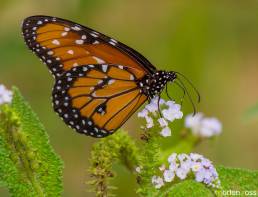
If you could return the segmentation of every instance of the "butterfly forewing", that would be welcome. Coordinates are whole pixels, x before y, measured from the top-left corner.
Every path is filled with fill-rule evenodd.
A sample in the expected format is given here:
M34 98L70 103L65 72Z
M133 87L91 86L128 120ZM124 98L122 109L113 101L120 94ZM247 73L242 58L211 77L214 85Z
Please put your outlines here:
M93 65L78 66L64 73L56 82L53 92L53 101L55 110L64 120L69 126L81 133L95 137L104 137L111 134L123 124L146 100L147 98L141 91L137 83L137 76L140 72L137 69L119 65L97 64Z
M98 64L114 64L125 65L132 68L135 68L145 73L152 73L156 70L147 59L137 52L129 47L111 38L91 29L67 20L45 16L33 16L26 19L23 23L23 33L26 43L32 51L36 53L43 62L47 64L54 76L59 76L64 72L69 70L74 67L79 65Z

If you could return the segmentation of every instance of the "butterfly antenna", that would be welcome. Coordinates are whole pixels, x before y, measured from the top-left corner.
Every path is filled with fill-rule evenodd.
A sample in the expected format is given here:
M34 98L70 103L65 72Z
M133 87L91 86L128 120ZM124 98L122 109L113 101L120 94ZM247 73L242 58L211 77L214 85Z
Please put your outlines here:
M194 111L193 115L197 114L196 113L196 108L191 96L190 95L187 89L184 84L180 79L181 78L177 78L178 81L180 85L180 87L181 85L184 90L189 99L189 100L191 103Z
M168 88L166 83L166 93L169 99L172 100L173 100L168 93Z
M176 81L174 81L175 84L182 89L183 93L183 97L182 95L181 100L180 106L181 105L183 104L184 97L185 99L186 92L183 86L182 86Z
M183 77L191 86L194 90L197 95L198 101L198 103L200 103L201 97L200 98L200 93L199 92L190 79L189 80L186 76L179 72L175 71L173 71Z
M162 118L163 118L160 108L160 98L161 98L159 94L158 101L158 110L161 117Z

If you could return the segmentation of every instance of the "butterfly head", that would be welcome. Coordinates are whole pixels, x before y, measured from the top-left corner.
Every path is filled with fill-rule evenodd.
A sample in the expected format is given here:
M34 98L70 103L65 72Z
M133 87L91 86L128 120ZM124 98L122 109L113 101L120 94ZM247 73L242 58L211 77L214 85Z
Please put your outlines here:
M168 82L173 82L176 78L176 73L172 71L173 72L159 71L158 71L153 74L154 75L149 76L145 76L140 82L139 84L145 94L148 95L149 98L152 98L160 94Z
M159 96L160 98L160 94L166 86L166 93L168 97L172 100L174 100L169 96L167 87L167 83L169 82L174 83L183 90L184 95L181 99L181 105L185 95L187 95L192 105L194 110L194 115L196 111L195 105L192 98L187 89L187 87L184 83L183 79L192 87L195 92L196 93L198 102L200 102L200 95L198 91L194 86L191 81L182 74L178 72L174 71L166 72L168 71L156 71L155 73L150 76L145 76L139 83L142 90L143 90L144 94L148 96L149 100L155 97L155 96Z

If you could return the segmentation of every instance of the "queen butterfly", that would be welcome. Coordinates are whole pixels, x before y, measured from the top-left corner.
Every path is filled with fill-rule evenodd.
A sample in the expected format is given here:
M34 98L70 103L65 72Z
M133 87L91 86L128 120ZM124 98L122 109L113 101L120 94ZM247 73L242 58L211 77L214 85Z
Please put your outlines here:
M116 40L87 27L75 23L70 21L54 17L46 16L31 16L24 20L22 26L22 32L27 46L47 65L55 80L55 84L52 92L53 104L54 109L64 121L69 126L79 132L94 137L104 137L110 135L124 124L127 120L146 100L150 100L155 96L160 94L168 82L174 82L179 85L190 98L189 94L181 81L174 81L184 75L177 72L158 71L149 61L135 50Z

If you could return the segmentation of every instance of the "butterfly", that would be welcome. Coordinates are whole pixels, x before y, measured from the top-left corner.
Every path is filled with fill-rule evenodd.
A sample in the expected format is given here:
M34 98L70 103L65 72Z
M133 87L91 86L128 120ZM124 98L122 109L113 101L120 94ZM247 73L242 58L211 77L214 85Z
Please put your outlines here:
M135 50L118 41L92 29L70 21L55 17L45 16L32 16L25 19L22 24L22 31L25 42L30 49L47 65L55 80L55 82L52 92L53 108L68 126L74 129L78 132L86 135L99 138L107 136L113 133L125 123L132 114L146 101L160 95L162 91L169 81L177 84L189 95L183 83L179 80L179 76L185 76L180 73L173 71L168 72L157 70L148 60Z

